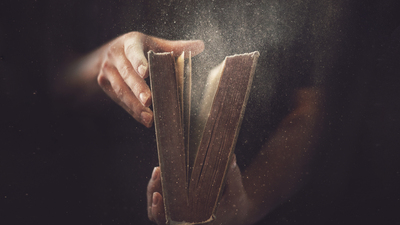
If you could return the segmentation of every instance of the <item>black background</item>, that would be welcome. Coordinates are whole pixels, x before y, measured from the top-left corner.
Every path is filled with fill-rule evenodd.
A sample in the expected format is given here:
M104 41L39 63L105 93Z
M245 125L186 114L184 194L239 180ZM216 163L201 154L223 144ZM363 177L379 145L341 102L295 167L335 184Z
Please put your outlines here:
M0 86L1 90L0 149L0 224L147 224L145 189L152 170L157 163L153 129L144 129L104 95L94 102L77 101L66 96L54 96L53 85L65 65L72 59L90 51L125 31L113 19L120 6L107 1L91 2L65 1L28 1L0 2ZM376 223L399 224L400 197L399 193L400 183L399 149L400 145L399 98L400 31L395 29L400 25L396 5L372 4L362 1L354 11L357 21L349 21L349 27L354 27L354 37L349 37L352 48L346 52L354 55L354 61L348 62L340 69L352 71L353 76L339 73L337 78L332 80L328 109L333 124L322 145L330 149L325 154L332 154L335 164L321 165L339 171L327 177L317 177L309 191L305 188L290 201L278 208L261 223L278 224L329 224ZM336 150L348 153L344 159L341 154L335 155ZM389 9L387 13L376 6L383 6Z

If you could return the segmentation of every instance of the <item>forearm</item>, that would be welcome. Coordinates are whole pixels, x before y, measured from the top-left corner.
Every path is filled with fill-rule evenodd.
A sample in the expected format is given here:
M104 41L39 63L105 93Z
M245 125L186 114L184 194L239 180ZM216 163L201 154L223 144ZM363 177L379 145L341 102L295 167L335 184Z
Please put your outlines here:
M248 217L257 221L269 212L275 207L286 200L299 189L307 178L309 171L308 165L312 159L315 152L315 145L318 140L318 135L322 129L321 108L320 98L321 94L318 89L304 89L297 92L297 97L298 107L283 120L273 136L264 145L254 161L243 173L243 181L248 197L252 204Z
M88 81L92 81L96 78L99 73L104 53L107 46L108 45L105 45L101 47L79 59L73 64L70 67L68 71L68 76L72 78L80 79Z
M60 78L55 85L56 92L61 95L76 96L81 96L93 95L101 90L96 81L97 76L100 71L102 60L103 60L107 45L103 45L103 46L99 48L88 54L76 59L67 67L60 73L61 77Z

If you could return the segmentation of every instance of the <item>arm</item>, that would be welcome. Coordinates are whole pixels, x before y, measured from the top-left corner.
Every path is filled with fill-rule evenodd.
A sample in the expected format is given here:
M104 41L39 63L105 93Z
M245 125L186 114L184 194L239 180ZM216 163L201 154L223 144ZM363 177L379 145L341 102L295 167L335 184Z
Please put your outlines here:
M148 127L152 126L152 119L153 115L149 107L151 103L151 93L149 88L144 79L148 76L147 52L150 50L157 52L166 52L173 51L178 54L183 51L192 51L193 56L203 51L204 45L202 41L171 41L145 35L138 32L130 32L119 37L113 40L79 60L67 70L63 84L65 91L69 92L73 92L80 95L96 93L100 88L139 122Z
M321 94L318 89L310 88L297 91L295 98L297 106L281 123L274 134L264 145L255 159L249 167L241 174L239 169L234 159L227 176L225 191L217 211L216 220L211 224L250 224L255 223L271 211L279 204L285 201L300 188L308 171L308 166L313 157L314 149L318 134L321 128ZM157 167L153 172L152 178L149 183L147 191L148 207L148 211L149 219L160 224L165 224L160 180L159 177L159 170Z
M299 190L306 180L311 168L308 167L315 153L315 145L318 140L318 136L322 130L322 115L321 90L316 88L310 88L297 91L295 97L296 108L281 122L274 135L265 143L255 159L249 167L242 174L243 181L249 201L251 202L247 217L255 222L267 214L277 206L285 201L298 190Z

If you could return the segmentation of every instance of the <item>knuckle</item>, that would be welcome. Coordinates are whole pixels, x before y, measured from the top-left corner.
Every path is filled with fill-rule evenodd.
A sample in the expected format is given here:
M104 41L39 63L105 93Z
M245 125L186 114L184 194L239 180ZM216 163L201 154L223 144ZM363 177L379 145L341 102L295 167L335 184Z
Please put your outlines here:
M107 61L106 59L101 65L101 69L100 67L101 72L100 73L104 75L104 71L108 70L109 68L110 67L108 62Z
M130 41L125 44L127 45L124 46L126 54L127 53L133 52L136 50L145 42L147 36L142 33L134 31L127 34L127 39L130 39Z
M105 71L106 67L104 66L103 65L97 77L97 82L99 85L99 86L103 88L103 89L107 87L108 84L109 86L109 81L106 75Z
M133 32L129 32L128 35L127 33L128 37L133 38L139 38L144 35L140 32L136 31L131 31Z
M127 44L129 45L125 46L125 51L128 53L134 51L135 47L135 44L131 43L132 44Z
M107 58L109 59L113 58L113 54L114 54L112 49L114 49L110 47L107 52L106 55Z
M121 76L124 80L128 78L130 74L131 71L130 66L125 64L126 65L121 66L120 71Z
M117 44L113 44L109 46L107 53L107 57L110 58L114 57L118 52L119 50L119 48Z
M132 112L133 116L134 114L135 119L140 121L141 119L140 120L140 115L143 109L140 104L137 104L133 103L129 106L133 109Z
M140 93L141 88L140 87L139 83L137 82L132 82L130 85L130 86L132 90L134 94L135 92L135 95L139 93ZM138 95L137 97L139 97Z
M118 87L114 87L114 91L118 99L122 99L124 95L123 91L121 87L117 86Z
M97 82L100 86L101 87L105 87L107 82L107 80L104 75L105 74L101 72L98 76L97 78Z
M143 92L144 88L141 82L134 82L132 85L132 91L136 92L134 93L139 93Z

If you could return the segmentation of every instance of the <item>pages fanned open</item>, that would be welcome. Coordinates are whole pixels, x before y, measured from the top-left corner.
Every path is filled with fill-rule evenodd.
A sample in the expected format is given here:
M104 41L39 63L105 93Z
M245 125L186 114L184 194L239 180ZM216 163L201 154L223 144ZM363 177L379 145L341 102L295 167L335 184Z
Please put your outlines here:
M173 52L155 53L151 50L148 54L150 81L151 87L158 154L161 171L162 191L166 216L167 224L203 224L213 220L224 185L225 178L229 163L233 153L250 90L259 54L258 52L229 56L217 67L210 72L202 98L199 111L195 116L191 115L191 59L190 52L186 52L179 56L174 56Z

